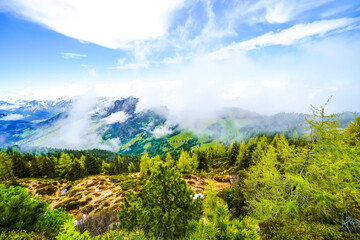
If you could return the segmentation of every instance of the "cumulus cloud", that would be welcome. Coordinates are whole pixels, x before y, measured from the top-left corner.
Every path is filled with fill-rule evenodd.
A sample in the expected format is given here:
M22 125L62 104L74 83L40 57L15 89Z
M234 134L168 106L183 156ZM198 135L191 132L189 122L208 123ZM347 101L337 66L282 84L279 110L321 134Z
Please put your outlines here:
M106 124L121 123L127 120L129 117L127 113L122 111L120 111L115 113L114 113L103 119Z
M20 114L10 114L4 117L0 118L0 120L7 121L13 121L20 120L24 118L24 116Z
M83 58L88 56L84 54L71 53L67 53L61 52L63 53L60 53L63 58L66 59L78 59Z
M105 2L94 0L55 0L51 1L43 0L6 0L1 4L10 10L30 20L41 24L55 31L65 35L79 40L93 43L110 48L129 48L129 41L148 40L162 36L166 33L169 23L169 14L183 5L183 0L177 0L172 1L162 0L156 0L152 1L142 0L123 1L113 0L109 0Z

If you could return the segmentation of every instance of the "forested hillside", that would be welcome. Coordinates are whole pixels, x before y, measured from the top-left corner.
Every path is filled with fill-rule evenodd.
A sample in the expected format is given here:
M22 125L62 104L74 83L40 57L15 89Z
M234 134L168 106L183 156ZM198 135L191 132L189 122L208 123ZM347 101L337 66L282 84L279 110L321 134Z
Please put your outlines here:
M4 149L0 154L0 176L2 181L0 200L0 239L24 238L71 239L235 239L359 239L360 226L360 118L356 118L342 131L335 115L326 116L323 108L317 109L312 107L313 115L307 122L311 134L305 138L288 139L282 135L255 137L240 143L234 142L228 146L219 142L202 149L195 147L188 151L182 150L179 155L169 153L152 157L145 151L141 156L121 155L99 150L85 151L68 150L60 152L55 150L35 153L21 153L15 148ZM43 200L65 189L60 195L67 196L55 205ZM97 195L83 195L94 185L103 190ZM31 178L43 179L38 184L35 192L28 184ZM80 217L74 226L74 212L88 214ZM218 188L219 181L227 184ZM54 180L59 187L54 190ZM86 178L94 174L98 178ZM97 202L93 204L93 196ZM27 191L22 186L29 187Z
M295 140L307 133L305 121L306 114L296 113L280 113L268 116L238 108L223 108L215 115L208 119L196 120L191 118L187 119L192 124L184 124L181 120L176 121L170 116L168 110L165 106L160 108L143 108L140 103L141 99L130 97L117 99L97 98L94 104L83 103L81 99L49 101L41 101L21 102L16 105L8 103L0 104L0 146L6 147L15 145L20 147L23 152L33 151L59 149L101 149L124 154L140 155L146 150L152 157L170 152L178 156L182 150L191 151L192 147L198 146L202 149L216 146L218 141L223 144L228 145L235 141L248 141L254 137L264 135L268 137L273 137L277 134L283 134L286 138ZM340 128L344 128L350 121L360 115L357 113L347 112L342 115Z

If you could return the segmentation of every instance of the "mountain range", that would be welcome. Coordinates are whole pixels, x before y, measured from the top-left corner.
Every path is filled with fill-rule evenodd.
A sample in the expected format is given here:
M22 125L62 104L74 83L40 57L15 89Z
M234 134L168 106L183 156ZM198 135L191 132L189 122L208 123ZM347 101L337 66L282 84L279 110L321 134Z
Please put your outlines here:
M130 97L115 99L99 98L94 101L84 100L76 98L63 98L55 100L41 101L28 101L18 100L12 103L0 100L0 146L18 145L23 148L51 148L86 149L97 148L109 150L121 153L140 154L146 150L152 155L175 151L181 148L189 149L194 146L204 148L214 145L218 141L228 144L233 141L241 141L257 135L264 134L272 135L276 133L282 133L294 139L306 133L305 114L297 113L280 113L268 116L237 108L222 109L216 118L196 122L191 126L187 126L168 117L168 108L163 107L144 109L139 106L139 98ZM340 121L343 127L360 114L358 113L347 112L342 114Z

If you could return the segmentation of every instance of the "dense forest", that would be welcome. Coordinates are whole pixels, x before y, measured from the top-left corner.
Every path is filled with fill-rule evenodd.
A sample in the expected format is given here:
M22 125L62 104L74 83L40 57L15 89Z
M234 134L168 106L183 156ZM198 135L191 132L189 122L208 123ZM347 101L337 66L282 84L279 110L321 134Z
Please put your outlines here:
M344 129L339 128L340 124L336 115L326 116L324 106L319 109L312 107L313 117L306 120L310 134L297 139L287 139L284 135L266 136L257 136L241 143L235 142L228 146L219 142L214 146L203 149L194 147L187 151L183 150L178 154L169 153L152 157L145 151L141 156L122 155L99 150L77 151L73 150L21 153L15 148L4 149L0 153L0 235L0 239L360 239L360 117L356 118ZM90 175L121 175L125 177L137 172L141 181L141 186L135 190L127 192L118 209L101 211L82 220L80 224L74 225L74 218L61 208L51 209L46 201L39 196L31 196L21 184L21 179L28 178L63 179L74 181ZM207 185L204 198L196 197L183 178L188 174L207 176L232 175L237 180L228 188L216 193L210 179Z

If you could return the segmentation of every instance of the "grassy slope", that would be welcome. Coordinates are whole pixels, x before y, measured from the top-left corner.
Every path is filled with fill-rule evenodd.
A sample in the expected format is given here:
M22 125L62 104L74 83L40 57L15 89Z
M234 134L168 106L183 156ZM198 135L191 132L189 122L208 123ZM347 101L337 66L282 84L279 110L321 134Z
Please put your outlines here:
M20 186L26 187L32 195L40 195L46 200L50 201L50 208L63 208L70 214L74 216L85 214L92 214L105 209L117 210L121 202L127 191L137 191L144 182L139 177L139 173L132 174L126 174L110 176L102 175L92 176L72 182L64 180L42 179L18 179ZM208 180L207 176L191 174L184 174L183 178L195 193L203 193ZM214 181L216 190L219 191L230 186L228 175L215 175L211 177ZM60 190L68 186L72 186L68 193L61 195Z

